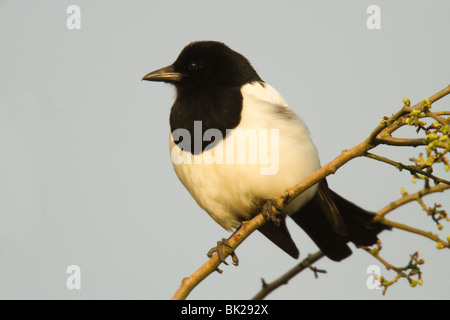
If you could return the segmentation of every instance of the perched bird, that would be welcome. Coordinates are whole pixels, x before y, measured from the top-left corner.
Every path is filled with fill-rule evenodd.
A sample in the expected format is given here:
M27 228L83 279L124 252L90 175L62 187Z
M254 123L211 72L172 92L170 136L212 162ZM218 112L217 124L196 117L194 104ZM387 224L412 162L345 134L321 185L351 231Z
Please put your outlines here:
M175 172L182 183L199 205L222 227L231 231L263 210L266 204L320 168L318 152L303 121L292 111L279 93L262 80L246 58L223 43L214 41L198 41L186 45L172 65L144 75L143 80L167 82L176 87L176 98L170 113L170 152ZM258 230L293 258L299 258L299 251L287 229L285 217L289 216L304 230L329 259L339 261L349 256L352 252L347 243L350 241L357 245L371 245L377 242L377 234L387 227L372 221L374 214L359 207L330 190L325 179L303 192L285 207L278 224L268 222Z

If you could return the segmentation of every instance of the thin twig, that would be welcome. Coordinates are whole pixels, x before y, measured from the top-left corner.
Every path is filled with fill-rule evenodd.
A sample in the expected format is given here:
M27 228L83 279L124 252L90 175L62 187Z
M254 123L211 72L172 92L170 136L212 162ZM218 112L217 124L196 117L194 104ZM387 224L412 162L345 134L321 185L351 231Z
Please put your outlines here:
M407 138L398 138L390 136L385 136L382 138L377 139L378 144L383 144L393 146L415 147L420 146L427 146L429 142L426 138L411 139ZM448 142L446 143L442 142L436 142L436 147L439 148L446 149L450 148L450 143Z
M325 256L321 250L317 252L309 255L297 265L277 279L270 283L266 283L263 279L263 285L261 289L251 300L261 300L265 298L269 294L275 290L279 287L288 283L291 279L304 270L309 268L312 269L316 277L318 272L323 273L327 271L316 269L311 266L320 259Z
M379 222L387 226L393 227L394 228L399 229L425 237L437 243L441 243L442 244L442 248L446 248L450 249L450 244L445 241L439 238L438 235L428 231L426 231L419 229L403 224L388 220L384 218L379 219L375 218L374 221Z
M445 184L441 184L425 189L421 190L413 194L405 194L399 199L391 203L383 208L377 212L377 216L376 219L380 220L387 214L397 208L406 204L410 202L415 201L427 195L444 191L450 189L450 186Z
M379 255L382 248L380 244L381 243L377 243L377 247L373 249L365 246L358 246L370 254L385 266L387 270L394 270L397 274L393 280L388 280L384 277L378 274L378 279L380 287L384 287L383 294L384 295L389 287L398 282L399 278L406 278L409 283L411 287L415 287L417 284L422 285L422 273L419 265L421 265L425 262L423 259L419 259L419 254L416 252L410 255L410 259L407 265L403 267L397 267L388 262ZM417 276L417 280L413 279Z
M443 183L449 185L450 185L450 181L440 178L426 171L421 170L411 165L406 165L402 163L394 161L385 157L381 156L371 153L366 153L365 156L372 159L382 162L386 163L395 167L400 171L405 170L409 171L411 174L415 173L423 175L428 177L432 179L435 183L436 184Z

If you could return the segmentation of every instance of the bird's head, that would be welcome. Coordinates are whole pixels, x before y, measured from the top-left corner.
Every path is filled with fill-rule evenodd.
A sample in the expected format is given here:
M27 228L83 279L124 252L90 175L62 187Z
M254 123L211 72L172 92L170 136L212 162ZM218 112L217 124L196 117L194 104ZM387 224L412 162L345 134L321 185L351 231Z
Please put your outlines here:
M247 59L239 53L231 49L223 43L214 41L199 41L197 42L192 42L183 49L176 60L172 65L154 71L144 76L142 80L153 81L160 81L170 83L176 86L179 90L187 89L187 91L217 86L240 86L255 81L262 81Z

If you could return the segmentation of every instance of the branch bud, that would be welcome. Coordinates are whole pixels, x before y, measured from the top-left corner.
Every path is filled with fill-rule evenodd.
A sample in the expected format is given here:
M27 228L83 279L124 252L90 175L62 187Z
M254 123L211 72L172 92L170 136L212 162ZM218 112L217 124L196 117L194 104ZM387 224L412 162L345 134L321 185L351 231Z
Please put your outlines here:
M443 126L441 130L442 134L446 135L448 134L450 130L449 125L444 125L446 126Z
M428 146L428 147L430 150L434 150L436 147L436 143L437 142L433 141L429 143ZM428 164L428 162L427 160L427 163L428 165L432 165L430 164Z
M426 136L428 141L433 141L439 138L439 136L435 133L431 133Z
M444 248L444 246L441 242L437 242L439 243L436 243L436 247L439 251L440 250Z

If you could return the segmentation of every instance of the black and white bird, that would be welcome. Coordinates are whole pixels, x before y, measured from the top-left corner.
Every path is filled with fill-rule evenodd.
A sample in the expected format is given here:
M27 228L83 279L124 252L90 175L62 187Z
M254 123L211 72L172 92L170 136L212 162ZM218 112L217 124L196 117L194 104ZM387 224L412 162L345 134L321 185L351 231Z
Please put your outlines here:
M219 225L230 231L238 227L242 221L249 220L261 211L267 202L282 195L284 191L301 181L321 167L318 152L303 121L292 111L279 93L262 80L246 58L223 43L214 41L200 41L187 44L173 64L145 75L142 80L167 82L176 87L176 99L170 112L170 152L175 172L182 183L196 201ZM284 209L284 213L295 221L330 259L339 261L352 254L347 242L359 245L371 245L377 242L377 234L387 227L372 221L374 214L359 207L330 190L325 179L297 197ZM258 230L292 257L299 258L299 252L286 226L285 215L281 215L281 219L278 225L268 222Z

